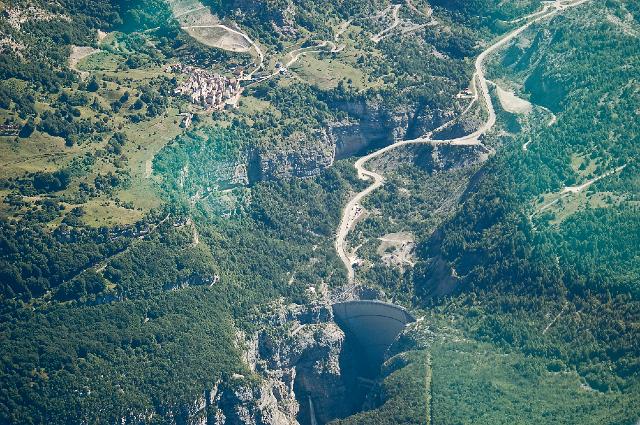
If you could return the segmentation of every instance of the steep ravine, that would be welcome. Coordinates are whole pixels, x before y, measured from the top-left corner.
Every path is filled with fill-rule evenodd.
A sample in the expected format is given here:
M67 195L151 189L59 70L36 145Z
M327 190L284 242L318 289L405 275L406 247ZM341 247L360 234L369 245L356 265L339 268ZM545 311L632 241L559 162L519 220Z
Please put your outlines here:
M344 418L359 412L364 408L374 408L382 401L378 394L367 395L376 385L376 381L381 369L381 364L372 364L355 338L345 333L334 319L334 314L330 303L318 302L307 306L278 304L273 306L271 315L263 321L258 331L251 335L238 332L238 345L244 351L246 364L251 373L245 376L237 374L218 381L213 388L207 389L194 402L180 406L168 406L153 414L148 413L122 418L122 423L136 423L154 418L161 419L163 423L199 425L297 425L326 424L335 419Z
M174 423L271 425L327 423L334 419L347 417L362 409L368 388L375 386L378 372L366 362L362 348L336 324L330 305L321 304L275 306L273 314L255 334L241 337L239 345L247 351L246 360L251 376L234 375L221 382L189 406L181 409ZM390 146L395 140L406 140L392 148L419 143L461 145L472 149L474 156L485 154L478 139L493 127L496 118L483 74L484 57L508 42L535 22L537 18L500 39L481 54L476 63L476 98L482 95L489 110L488 120L472 133L447 140L405 139L423 134L421 127L434 128L442 123L430 117L419 117L423 112L410 111L390 114L381 107L357 103L341 105L336 109L347 111L350 118L310 135L294 146L301 148L287 151L256 149L243 157L246 162L228 168L238 171L243 165L248 177L237 181L265 180L286 177L306 177L315 175L338 159L359 154L373 148L388 147L364 158L365 162L391 150ZM365 196L384 181L381 175L359 168L359 173L376 182L363 192ZM440 154L448 148L435 149L434 163L442 162ZM567 6L558 2L554 4L558 11ZM350 208L345 208L345 217L350 217ZM556 14L550 13L538 19Z
M283 414L278 421L265 421L256 423L271 424L298 424L305 425L315 423L323 424L337 418L344 418L360 410L365 397L364 388L359 385L358 377L368 372L364 369L368 366L356 341L345 333L336 322L330 304L320 303L307 306L293 305L276 307L275 312L264 328L248 339L247 361L251 369L263 378L266 386L279 389L284 383L289 389L288 396L280 400L279 406ZM268 416L260 415L269 420Z

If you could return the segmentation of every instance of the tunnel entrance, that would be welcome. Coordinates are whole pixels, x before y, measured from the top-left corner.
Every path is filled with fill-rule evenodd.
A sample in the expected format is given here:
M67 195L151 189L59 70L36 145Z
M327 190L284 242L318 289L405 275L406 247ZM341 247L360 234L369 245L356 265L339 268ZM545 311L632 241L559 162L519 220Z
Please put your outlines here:
M362 411L366 399L379 376L387 350L404 329L406 325L415 321L412 315L403 307L380 301L358 300L338 303L332 306L335 321L345 334L345 339L339 359L341 374L341 379L328 388L308 382L310 377L314 376L311 370L313 366L312 362L303 361L299 364L294 384L294 391L301 406L297 419L301 425L323 424L335 419L349 416ZM316 391L309 391L312 387Z

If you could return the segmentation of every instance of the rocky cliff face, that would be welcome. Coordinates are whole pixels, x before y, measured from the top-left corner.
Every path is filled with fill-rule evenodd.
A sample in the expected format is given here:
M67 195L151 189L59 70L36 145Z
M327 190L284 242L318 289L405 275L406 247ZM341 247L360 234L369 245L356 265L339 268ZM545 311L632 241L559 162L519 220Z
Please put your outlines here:
M384 146L391 143L394 139L394 127L378 103L368 104L359 100L353 102L341 102L333 106L337 109L348 113L351 118L343 121L332 123L328 126L330 137L336 148L336 159L341 159L358 154L376 146Z
M384 102L381 98L379 101L365 102L366 101L340 102L333 106L337 109L348 113L353 118L328 125L331 139L335 145L336 159L342 159L378 147L383 147L399 140L418 137L447 120L448 114L437 111L433 111L420 105L416 106L407 105L390 109L385 106Z
M337 160L360 154L369 149L386 146L397 139L403 138L406 132L408 119L402 114L395 118L391 116L377 103L368 104L364 102L342 102L331 107L348 113L351 118L331 123L327 127L310 134L295 133L284 140L278 141L271 146L262 146L255 149L256 160L249 169L250 180L266 180L290 177L310 177L318 174Z
M326 127L311 134L295 133L270 145L250 148L233 161L218 167L220 172L215 174L221 177L221 185L248 184L252 182L294 177L303 178L317 175L324 169L333 165L334 161L361 154L369 150L386 146L398 140L420 136L449 119L450 111L433 111L427 108L401 107L389 112L382 102L353 101L336 103L332 107L348 114L350 118L330 123Z
M297 132L283 140L273 146L259 147L254 150L254 160L250 165L249 172L252 180L267 180L280 179L288 177L310 177L318 174L324 169L332 165L336 155L336 147L327 130L321 129L310 135Z
M351 389L355 383L355 377L342 371L354 369L349 365L354 361L350 356L344 333L335 323L330 304L315 304L310 306L290 305L277 305L261 330L250 336L239 333L239 345L244 346L246 362L252 376L234 375L218 382L214 387L205 391L192 402L185 405L165 407L155 414L133 416L122 418L122 423L149 422L150 418L162 418L163 423L198 425L303 425L311 423L311 405L313 405L315 419L320 423L326 423L336 418L345 417L354 412L354 407L351 401Z
M217 420L223 419L227 424L261 425L285 425L310 424L312 413L318 423L326 423L336 418L346 417L358 408L353 402L352 389L356 383L355 368L355 355L350 349L344 333L333 320L333 313L329 304L317 304L309 306L292 305L278 306L264 328L251 336L241 338L246 349L246 360L249 367L259 378L259 383L237 376L237 386L217 390L209 409L209 424L219 422L211 421L212 415Z
M288 396L281 410L291 422L267 422L271 423L311 423L311 403L317 420L322 424L336 418L347 416L354 409L349 400L349 387L353 378L343 372L343 364L348 361L349 352L345 348L345 334L334 322L331 307L325 304L317 304L308 307L295 305L285 307L281 306L270 321L269 326L255 335L252 341L253 350L249 350L250 367L265 378L265 386L274 389L286 387Z
M222 158L215 152L206 150L193 152L190 160L177 178L178 186L195 199L202 197L212 190L247 185L255 182L293 177L302 178L315 176L338 160L386 146L397 140L419 136L448 119L448 112L435 112L427 108L411 106L395 107L390 111L382 99L372 101L357 100L351 101L337 102L330 107L346 113L349 118L327 124L326 127L308 133L297 130L283 139L242 148Z

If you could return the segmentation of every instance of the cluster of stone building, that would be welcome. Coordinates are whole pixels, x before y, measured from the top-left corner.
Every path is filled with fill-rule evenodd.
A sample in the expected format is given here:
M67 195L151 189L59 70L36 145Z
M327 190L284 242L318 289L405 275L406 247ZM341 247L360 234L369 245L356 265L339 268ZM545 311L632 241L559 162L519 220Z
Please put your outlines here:
M201 106L207 109L221 109L227 105L232 106L236 105L242 89L238 78L230 78L196 67L179 64L168 66L167 72L179 72L188 75L188 78L175 89L175 94L185 96L189 98L193 104Z

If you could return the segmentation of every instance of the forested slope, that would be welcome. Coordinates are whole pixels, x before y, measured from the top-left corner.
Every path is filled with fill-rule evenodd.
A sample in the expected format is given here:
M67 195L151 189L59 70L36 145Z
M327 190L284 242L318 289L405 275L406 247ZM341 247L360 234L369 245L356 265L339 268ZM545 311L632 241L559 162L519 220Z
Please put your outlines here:
M429 347L432 382L430 389L432 422L519 423L525 410L528 420L544 423L635 423L640 413L636 407L640 375L638 325L640 314L638 284L640 229L638 194L638 83L634 78L638 65L638 8L634 2L592 2L532 28L489 61L488 78L533 103L533 112L525 116L499 111L499 130L485 139L497 152L470 178L453 216L418 244L416 267L385 266L372 248L386 232L410 231L420 237L416 223L426 223L434 218L405 200L423 184L417 207L440 202L440 211L452 202L440 193L459 190L440 170L431 170L420 155L403 153L415 163L394 168L382 162L372 165L390 181L364 204L368 212L357 238L365 264L358 274L392 293L413 293L412 304L426 307L427 337L418 338ZM368 423L388 419L383 404ZM396 198L401 205L390 208L384 203ZM437 317L446 317L439 330Z
M391 31L393 4L387 1L203 1L225 24L250 34L266 52L266 64L255 75L265 77L297 50L330 40L339 47L305 55L276 77L247 83L237 109L199 111L173 91L182 77L166 72L165 65L180 62L232 76L231 69L256 67L253 56L204 47L180 29L165 1L60 1L56 3L20 1L2 5L0 72L1 152L0 219L0 423L176 423L216 416L211 400L193 414L199 402L220 388L261 388L264 375L248 366L244 337L263 327L270 306L277 303L311 304L346 282L346 274L334 250L334 235L344 203L367 184L357 178L350 159L338 160L334 128L377 140L359 151L430 130L462 111L475 57L495 38L516 25L512 21L540 8L538 0L418 1L398 3L402 29ZM405 304L420 318L383 368L365 410L341 423L514 423L524 412L538 423L632 423L638 416L640 377L640 279L639 138L640 9L634 0L596 0L530 29L487 64L488 76L533 102L535 113L523 118L500 110L498 130L483 141L497 151L487 162L460 160L460 168L432 167L446 151L423 146L411 161L402 156L376 165L390 170L388 182L364 204L372 213L360 226L365 255L377 261L377 238L391 231L414 230L418 246L409 268L378 264L361 274L374 293ZM74 46L100 50L70 66ZM459 132L478 124L479 108L450 131ZM183 131L179 122L193 113L193 127Z
M640 222L638 199L638 84L633 78L640 53L637 37L615 24L612 16L624 16L628 25L638 25L638 11L635 2L594 2L525 35L533 43L515 43L491 70L496 78L510 77L521 83L526 96L556 112L557 124L540 123L503 139L495 157L488 161L468 190L459 212L423 248L423 256L442 255L459 276L455 290L471 305L477 304L482 313L478 324L470 327L477 337L524 350L528 354L558 361L561 370L576 370L595 390L634 393L639 373L637 324L640 312L638 279ZM418 267L417 295L426 299L434 288L429 281L429 268ZM606 177L576 193L563 192L563 188L577 186L605 173ZM540 318L553 304L556 314Z

